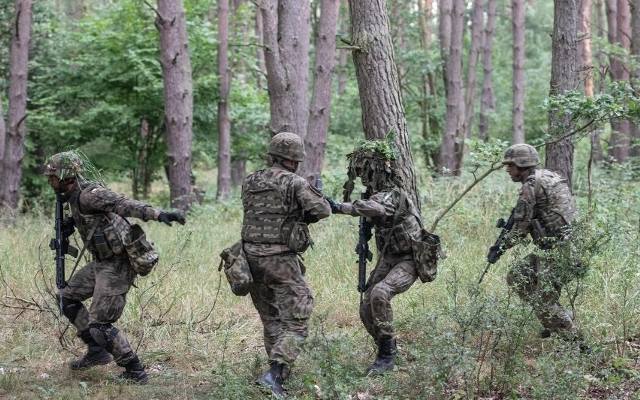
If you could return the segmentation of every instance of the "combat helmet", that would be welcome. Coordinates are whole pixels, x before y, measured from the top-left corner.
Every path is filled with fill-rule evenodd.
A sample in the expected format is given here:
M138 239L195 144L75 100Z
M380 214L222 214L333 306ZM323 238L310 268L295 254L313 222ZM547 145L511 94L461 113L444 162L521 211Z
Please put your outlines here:
M305 154L303 142L299 135L289 132L282 132L273 136L269 144L268 154L274 156L280 157L289 160L300 162L304 161Z
M508 148L505 152L502 164L514 164L518 167L523 168L534 167L539 164L539 156L537 150L532 146L528 144L514 144Z
M56 176L61 180L82 176L84 169L84 163L82 158L76 151L67 151L52 155L46 162L44 168L44 175L49 176Z

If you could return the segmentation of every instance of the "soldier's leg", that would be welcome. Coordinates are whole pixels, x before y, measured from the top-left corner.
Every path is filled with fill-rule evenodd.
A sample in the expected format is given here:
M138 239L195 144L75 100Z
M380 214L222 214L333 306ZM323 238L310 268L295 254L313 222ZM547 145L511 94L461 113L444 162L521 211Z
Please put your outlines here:
M562 334L572 338L576 335L576 329L573 323L572 316L565 308L561 306L559 301L561 294L562 285L558 280L554 273L554 266L547 260L540 259L538 286L536 292L536 298L534 302L534 309L539 320L548 331Z
M367 331L378 344L379 333L374 319L374 315L372 303L372 292L376 285L382 281L387 275L393 266L391 263L385 262L384 258L379 258L375 267L371 272L366 285L366 290L359 308L359 313L361 321Z
M267 356L270 356L273 346L277 339L281 334L282 330L281 324L278 318L278 310L272 305L274 297L273 291L261 282L256 282L254 276L254 283L250 291L252 301L260 317L263 327L263 335L264 345Z
M512 266L506 278L508 284L525 303L532 305L535 300L536 288L538 284L538 267L539 261L537 256L533 254L529 254L529 255Z

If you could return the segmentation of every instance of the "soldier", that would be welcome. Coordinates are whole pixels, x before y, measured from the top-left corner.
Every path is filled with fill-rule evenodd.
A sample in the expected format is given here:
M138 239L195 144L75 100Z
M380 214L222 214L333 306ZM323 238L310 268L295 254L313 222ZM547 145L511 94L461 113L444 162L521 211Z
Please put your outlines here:
M530 254L512 267L507 276L507 282L523 301L531 305L544 328L541 332L541 337L548 337L554 332L566 339L573 340L580 339L571 314L560 305L559 300L563 284L573 278L571 271L575 271L579 263L571 253L570 237L571 225L576 217L576 207L566 180L556 173L545 169L538 169L539 157L535 148L527 144L515 144L506 150L503 162L512 181L523 183L513 214L513 226L500 244L491 247L488 256L488 263L495 263L504 252L530 235L541 251Z
M124 310L127 294L136 276L123 245L123 238L129 235L130 226L125 217L159 221L171 225L172 220L184 225L185 219L181 213L163 211L141 202L132 200L111 191L99 183L88 181L84 176L86 164L76 152L70 151L53 155L46 163L44 172L51 187L70 205L71 215L64 223L66 236L71 235L76 227L86 247L93 257L93 261L74 274L58 295L62 312L77 329L77 334L87 346L87 352L83 357L70 363L72 371L110 363L112 359L125 370L119 377L141 384L148 383L148 377L141 362L125 337L113 324L118 320ZM81 302L92 297L92 303L88 310Z
M245 178L242 189L242 198L244 213L242 232L243 249L250 267L254 282L250 290L251 297L263 324L264 343L270 367L256 382L268 388L277 396L284 395L283 382L288 376L292 365L299 354L308 332L308 322L313 306L312 293L304 278L305 269L298 256L312 243L306 224L315 222L330 215L330 206L321 193L295 172L305 156L303 142L297 134L282 132L272 138L268 151L270 167L253 173Z
M368 150L363 147L350 154L349 173L350 180L345 185L345 199L349 199L355 177L359 177L366 188L366 199L340 203L330 200L332 213L363 217L374 226L378 258L376 265L369 277L360 307L360 318L368 332L373 337L378 348L377 358L367 369L368 374L381 374L394 368L397 351L396 337L393 325L393 314L391 303L393 297L408 290L418 277L417 265L414 259L412 241L419 240L422 230L421 219L409 196L402 188L400 179L392 156L392 151Z

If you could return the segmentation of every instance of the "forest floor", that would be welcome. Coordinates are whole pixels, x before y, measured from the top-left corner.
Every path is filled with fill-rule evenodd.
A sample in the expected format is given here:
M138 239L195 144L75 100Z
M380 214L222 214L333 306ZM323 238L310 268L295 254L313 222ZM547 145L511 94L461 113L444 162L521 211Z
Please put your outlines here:
M436 231L442 237L447 257L440 265L438 278L430 284L417 283L393 302L400 352L396 370L382 377L365 377L364 370L375 356L375 347L358 320L357 261L353 250L357 237L357 219L339 215L314 225L311 229L316 245L304 255L308 281L314 293L315 306L306 347L298 360L286 388L293 399L640 399L640 281L637 231L640 187L636 181L601 179L595 188L597 208L591 221L602 235L611 236L594 255L586 278L567 285L562 301L570 307L592 350L590 354L581 354L576 345L556 338L539 339L540 326L530 308L522 304L506 285L505 277L510 265L533 249L524 245L509 251L489 272L481 286L476 283L484 267L486 250L496 238L495 219L508 213L519 189L501 171L477 188L440 222ZM117 325L125 332L147 366L151 380L145 387L117 381L120 369L113 365L75 373L66 368L66 363L83 352L82 344L59 316L49 290L54 278L54 263L47 245L53 231L51 218L40 215L21 216L17 224L0 230L0 267L3 291L0 298L0 399L255 399L268 397L252 383L266 366L260 322L249 298L232 296L224 278L217 270L220 251L239 238L242 212L237 197L227 203L208 203L193 209L185 226L168 227L151 221L143 225L161 253L161 262L149 277L139 278L129 294L127 309ZM420 182L425 220L429 223L469 183L469 179L430 181ZM581 209L586 208L585 188L578 175L576 191Z

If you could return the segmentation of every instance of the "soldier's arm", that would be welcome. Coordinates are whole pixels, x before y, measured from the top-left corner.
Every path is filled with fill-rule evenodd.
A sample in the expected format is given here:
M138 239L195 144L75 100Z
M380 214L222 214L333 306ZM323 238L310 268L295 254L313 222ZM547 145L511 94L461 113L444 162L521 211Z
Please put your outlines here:
M505 237L503 245L504 248L511 248L528 235L531 231L532 221L534 214L534 209L536 202L534 187L533 182L529 181L524 183L514 211L514 224L512 229Z
M329 204L320 191L312 186L304 179L301 178L295 182L295 197L303 211L303 218L305 222L310 223L316 222L331 215L331 209Z
M357 200L351 203L340 203L340 209L341 213L356 216L361 216L369 218L378 217L388 217L393 216L395 210L391 193L380 193L372 196L368 199L364 200L364 199Z
M145 221L152 220L158 220L161 210L155 208L145 203L135 200L130 199L122 195L103 187L96 187L82 192L79 199L81 208L83 212L89 213L112 212L123 217L131 217L141 219Z

